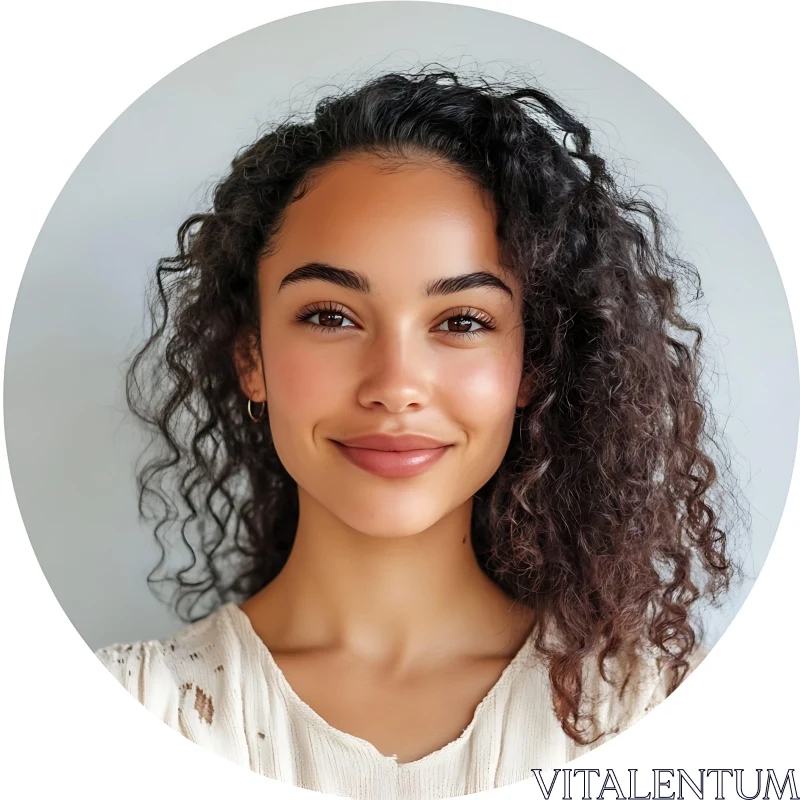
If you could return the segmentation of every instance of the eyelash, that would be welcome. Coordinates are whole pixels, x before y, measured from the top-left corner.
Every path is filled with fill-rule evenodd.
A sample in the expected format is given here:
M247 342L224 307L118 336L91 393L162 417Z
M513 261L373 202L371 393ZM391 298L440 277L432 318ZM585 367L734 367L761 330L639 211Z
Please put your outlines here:
M454 310L454 313L440 324L444 324L452 319L467 319L478 323L484 327L475 331L440 331L451 336L472 338L472 337L485 335L485 331L495 330L495 324L492 319L483 313L473 309L463 307ZM295 316L296 320L323 333L334 332L350 326L326 326L310 322L310 318L321 312L329 312L338 314L349 320L343 307L333 303L316 303L301 310Z

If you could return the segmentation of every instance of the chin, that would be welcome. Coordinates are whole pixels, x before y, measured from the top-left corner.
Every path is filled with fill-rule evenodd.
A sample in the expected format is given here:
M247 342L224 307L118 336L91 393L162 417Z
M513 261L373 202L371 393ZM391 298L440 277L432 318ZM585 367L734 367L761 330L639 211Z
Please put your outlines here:
M378 538L402 538L412 536L427 530L447 515L448 509L427 506L421 498L405 498L401 503L381 502L380 497L373 496L369 501L344 504L337 503L329 508L340 520L353 529L366 535Z
M389 516L384 513L379 513L374 515L360 515L354 519L352 514L341 517L346 524L365 535L377 538L403 538L416 535L435 525L443 515L421 517L413 514L402 516Z

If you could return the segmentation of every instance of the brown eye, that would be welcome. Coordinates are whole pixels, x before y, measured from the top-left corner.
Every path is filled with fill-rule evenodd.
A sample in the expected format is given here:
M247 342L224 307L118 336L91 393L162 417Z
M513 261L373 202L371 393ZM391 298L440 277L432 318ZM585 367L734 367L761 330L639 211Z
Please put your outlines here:
M328 327L340 327L344 317L342 314L332 311L323 311L316 314L319 318L319 324Z
M298 321L319 331L331 332L349 327L356 327L349 318L342 310L334 307L316 306L301 310L295 317Z
M494 323L488 319L482 319L475 315L461 312L452 316L440 324L436 329L456 337L466 337L471 338L485 335L487 331L494 330Z
M474 339L484 337L496 328L496 321L483 311L467 307L461 307L451 310L451 316L438 325L436 329L457 340Z
M465 333L471 331L471 325L477 321L469 317L461 316L453 317L446 321L448 324L448 328L449 332Z

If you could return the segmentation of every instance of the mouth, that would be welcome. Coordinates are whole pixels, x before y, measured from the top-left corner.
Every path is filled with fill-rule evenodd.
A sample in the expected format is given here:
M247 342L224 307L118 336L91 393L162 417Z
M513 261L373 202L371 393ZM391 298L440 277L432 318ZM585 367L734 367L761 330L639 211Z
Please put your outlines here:
M411 477L421 474L438 462L453 445L443 445L435 447L407 450L380 450L346 445L335 440L331 440L340 453L351 463L363 470L380 477L395 478Z

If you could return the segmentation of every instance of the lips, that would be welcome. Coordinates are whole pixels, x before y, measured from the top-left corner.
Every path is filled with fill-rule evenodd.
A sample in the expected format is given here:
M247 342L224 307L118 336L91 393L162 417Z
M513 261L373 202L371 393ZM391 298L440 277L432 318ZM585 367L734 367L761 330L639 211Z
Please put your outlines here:
M332 440L335 446L346 459L363 470L382 477L393 478L411 477L421 474L438 462L452 446L431 437L414 434L408 434L401 436L375 435L350 438L342 441Z
M433 449L446 446L448 443L427 435L406 433L401 435L375 434L345 438L336 440L341 444L352 447L389 451L407 451L421 449Z

